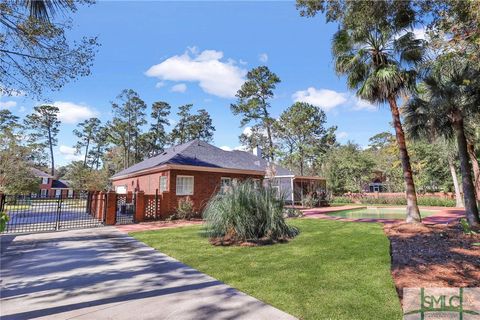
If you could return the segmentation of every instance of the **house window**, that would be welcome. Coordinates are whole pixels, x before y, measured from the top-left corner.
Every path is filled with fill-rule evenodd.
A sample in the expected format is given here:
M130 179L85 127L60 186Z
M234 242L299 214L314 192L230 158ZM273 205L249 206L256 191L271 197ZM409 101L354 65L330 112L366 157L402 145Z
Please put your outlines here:
M42 178L42 184L48 184L48 182L49 178L44 178L46 177Z
M73 189L68 189L68 195L67 193L68 198L73 198Z
M176 195L193 195L194 187L194 177L192 176L177 176L176 179Z
M47 196L47 194L48 190L46 189L41 189L41 197L43 197L43 198Z
M119 186L115 186L115 189L116 193L121 194L126 194L127 192L127 186L125 185L121 185Z
M167 186L167 176L161 176L160 179L159 187L159 191L162 193L163 192L168 191Z
M228 177L221 177L220 190L219 192L222 194L225 194L231 190L232 184L232 179Z
M62 190L60 189L56 189L55 192L55 196L56 198L60 198L62 194Z

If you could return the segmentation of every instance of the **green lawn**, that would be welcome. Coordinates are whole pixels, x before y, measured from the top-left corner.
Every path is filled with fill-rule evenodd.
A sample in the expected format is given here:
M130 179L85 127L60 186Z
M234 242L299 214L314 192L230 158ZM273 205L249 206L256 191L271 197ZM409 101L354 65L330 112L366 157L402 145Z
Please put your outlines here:
M402 318L401 308L394 286L390 271L389 243L380 225L367 223L354 223L309 219L289 220L301 229L301 233L298 237L286 244L258 247L216 247L209 244L207 239L200 236L202 228L198 226L135 233L131 235L153 247L248 294L302 319L386 319L390 320Z

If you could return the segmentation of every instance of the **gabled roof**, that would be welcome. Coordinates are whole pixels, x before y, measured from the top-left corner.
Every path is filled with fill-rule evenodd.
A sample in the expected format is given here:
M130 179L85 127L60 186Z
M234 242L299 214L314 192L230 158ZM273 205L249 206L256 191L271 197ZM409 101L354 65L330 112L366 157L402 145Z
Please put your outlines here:
M128 175L136 172L154 168L163 165L181 165L230 169L260 171L265 172L267 165L267 161L248 152L235 150L236 151L227 151L214 146L199 140L195 140L179 145L167 149L161 154L143 161L115 174L112 178ZM290 171L282 167L276 166L277 175L292 175Z
M31 171L35 176L43 178L52 178L53 180L53 176L42 171L33 167L30 167Z
M57 189L66 189L70 188L69 183L68 181L64 180L53 180L52 183L52 188Z

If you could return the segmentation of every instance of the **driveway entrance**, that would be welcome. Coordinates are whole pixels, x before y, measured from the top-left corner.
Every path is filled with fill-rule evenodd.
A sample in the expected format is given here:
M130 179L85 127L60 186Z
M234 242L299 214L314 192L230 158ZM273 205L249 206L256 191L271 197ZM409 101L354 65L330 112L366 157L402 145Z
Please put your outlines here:
M89 229L15 236L5 235L1 237L2 248L1 263L1 289L0 308L3 320L34 319L235 319L294 319L293 317L258 300L234 289L151 248L112 227Z

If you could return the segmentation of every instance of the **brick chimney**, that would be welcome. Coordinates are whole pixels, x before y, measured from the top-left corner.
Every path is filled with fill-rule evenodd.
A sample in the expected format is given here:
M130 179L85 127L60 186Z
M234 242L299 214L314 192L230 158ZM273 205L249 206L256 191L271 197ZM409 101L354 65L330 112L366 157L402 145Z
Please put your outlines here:
M253 150L253 154L256 156L261 158L262 156L262 149L258 146L256 146Z

